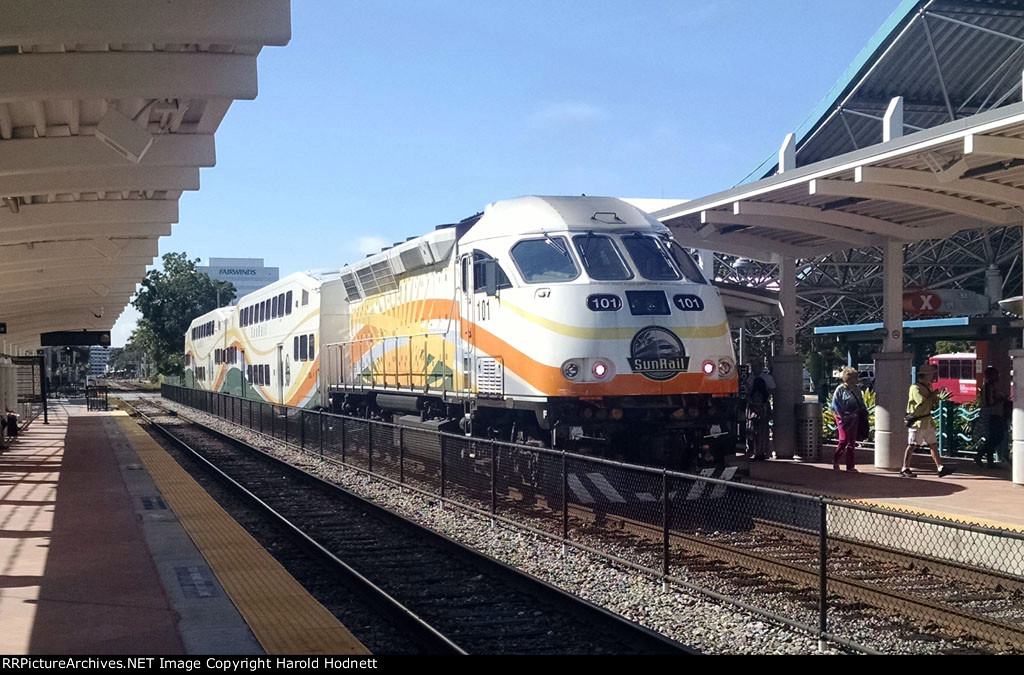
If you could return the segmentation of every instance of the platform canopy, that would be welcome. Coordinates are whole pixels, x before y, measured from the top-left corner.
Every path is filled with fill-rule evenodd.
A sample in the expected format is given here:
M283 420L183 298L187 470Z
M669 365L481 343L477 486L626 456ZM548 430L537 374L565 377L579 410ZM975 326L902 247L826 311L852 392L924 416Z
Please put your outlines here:
M992 110L1020 100L1021 72L1024 67L1024 4L1019 0L901 0L890 17L885 21L822 100L794 131L795 161L798 167L872 145L882 140L882 120L893 96L904 97L903 121L907 131L917 131ZM779 167L775 153L751 171L744 183L775 174Z
M895 97L902 98L902 126L892 137L928 130L1015 105L1021 100L1021 74L1024 69L1024 0L902 0L826 95L796 128L778 130L780 144L788 131L794 132L787 142L792 168L801 169L859 151L873 152L872 147L884 141L885 117ZM933 289L958 288L984 294L1018 295L1021 282L1021 227L994 227L987 224L942 238L942 228L934 228L935 239L911 240L905 247L905 280L908 287ZM851 243L843 249L828 243L817 250L833 249L817 255L813 246L803 255L797 274L797 297L801 309L800 330L819 325L871 322L881 318L882 248ZM731 230L750 239L740 258L726 254L715 254L715 279L745 286L773 290L777 288L777 265L768 245L748 231ZM748 337L766 341L777 339L779 329L776 319L753 317L746 323ZM779 153L773 151L768 159L750 172L740 184L775 176L779 170ZM956 167L930 165L948 178ZM969 177L993 180L993 174ZM927 190L918 185L896 186ZM858 207L844 209L859 214ZM829 201L842 203L839 195Z
M680 244L774 262L784 256L807 259L846 249L880 246L890 239L906 242L946 238L962 230L1024 224L1024 102L994 110L791 170L652 214L671 228Z
M257 94L257 57L264 45L286 45L290 38L290 0L0 0L0 322L5 323L4 352L34 350L42 332L111 329L158 252L158 241L178 219L178 200L184 191L200 189L200 168L215 166L214 135L234 99L254 99Z

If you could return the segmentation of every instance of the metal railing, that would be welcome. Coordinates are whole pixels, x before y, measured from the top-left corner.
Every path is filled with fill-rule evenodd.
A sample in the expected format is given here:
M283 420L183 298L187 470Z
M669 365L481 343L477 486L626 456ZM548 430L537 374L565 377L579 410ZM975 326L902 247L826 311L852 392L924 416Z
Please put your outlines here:
M109 404L108 400L109 392L109 387L104 385L99 386L88 386L86 389L86 397L87 411L100 410L105 411L109 409Z
M162 396L294 445L321 458L365 472L551 538L674 583L727 600L823 638L857 647L842 635L843 626L830 631L829 612L836 599L880 607L895 615L988 640L999 649L1024 650L1024 534L914 515L820 497L551 450L401 426L379 421L274 405L223 394L164 385ZM806 595L807 603L770 601L780 578ZM957 591L966 587L976 603L988 603L987 618L958 603ZM723 597L708 587L721 588L722 575L737 578L735 590ZM936 594L935 585L951 587L949 597ZM924 569L936 579L919 584ZM709 560L722 567L708 573Z

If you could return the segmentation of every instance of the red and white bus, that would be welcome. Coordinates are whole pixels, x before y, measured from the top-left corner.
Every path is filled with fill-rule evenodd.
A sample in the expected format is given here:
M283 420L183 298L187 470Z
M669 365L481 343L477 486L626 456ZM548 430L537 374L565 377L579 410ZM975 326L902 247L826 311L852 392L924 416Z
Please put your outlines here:
M976 400L978 393L978 382L983 376L982 360L978 358L975 353L938 354L929 358L929 363L937 368L938 372L933 385L933 389L945 389L950 393L950 397L953 402L961 404Z

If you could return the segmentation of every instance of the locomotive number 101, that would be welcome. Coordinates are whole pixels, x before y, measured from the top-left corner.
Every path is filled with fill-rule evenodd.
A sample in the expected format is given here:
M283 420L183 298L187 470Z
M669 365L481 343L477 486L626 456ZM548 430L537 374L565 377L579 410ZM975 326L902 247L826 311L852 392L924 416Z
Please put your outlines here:
M618 311L622 306L622 301L619 296L612 294L596 294L588 296L587 303L588 308L593 311Z

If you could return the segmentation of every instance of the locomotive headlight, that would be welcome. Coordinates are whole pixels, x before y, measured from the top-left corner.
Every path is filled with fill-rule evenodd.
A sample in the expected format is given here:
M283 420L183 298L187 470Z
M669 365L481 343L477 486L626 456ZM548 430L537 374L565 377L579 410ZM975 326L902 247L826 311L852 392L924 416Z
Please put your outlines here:
M610 413L611 418L615 420L620 420L623 418L624 412L621 408L613 408Z
M703 361L702 370L705 376L710 376L715 373L716 367L714 361L708 360Z
M578 378L580 373L580 367L578 363L574 361L566 361L561 368L563 376L567 379L574 380Z
M593 372L594 376L600 379L605 377L608 371L608 367L606 363L602 361L596 361L593 366Z
M732 359L724 358L719 360L717 365L720 376L724 378L729 377L733 369L733 364L731 360Z

